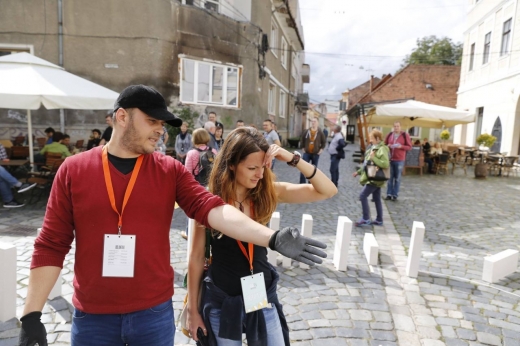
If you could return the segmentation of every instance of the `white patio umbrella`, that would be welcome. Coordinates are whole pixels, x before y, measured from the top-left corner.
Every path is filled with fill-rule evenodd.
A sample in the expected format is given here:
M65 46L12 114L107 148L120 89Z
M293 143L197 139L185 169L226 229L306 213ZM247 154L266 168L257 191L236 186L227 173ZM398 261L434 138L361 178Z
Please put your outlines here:
M33 151L31 110L39 109L42 105L48 109L74 109L105 110L112 109L118 93L70 73L66 72L63 68L28 53L17 53L0 57L0 108L17 109L27 109L28 137L30 156L30 161L33 162Z
M447 128L452 127L456 125L474 122L475 116L473 113L452 108L435 105L417 101L410 100L402 103L378 105L371 109L367 115L367 122L369 126L391 125L398 120L402 126L410 127Z

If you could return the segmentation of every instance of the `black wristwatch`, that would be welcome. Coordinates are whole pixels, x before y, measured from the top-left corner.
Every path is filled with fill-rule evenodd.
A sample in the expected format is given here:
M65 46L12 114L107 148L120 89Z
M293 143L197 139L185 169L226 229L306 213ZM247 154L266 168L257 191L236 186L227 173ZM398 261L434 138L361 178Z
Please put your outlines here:
M291 161L287 162L288 165L294 167L297 165L301 157L301 155L298 151L294 151L294 155Z

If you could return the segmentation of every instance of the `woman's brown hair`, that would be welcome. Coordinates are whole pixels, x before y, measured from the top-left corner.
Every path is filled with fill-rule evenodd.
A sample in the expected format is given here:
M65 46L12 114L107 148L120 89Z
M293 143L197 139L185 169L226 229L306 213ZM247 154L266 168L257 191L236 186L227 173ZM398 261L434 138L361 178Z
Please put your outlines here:
M376 140L377 140L381 141L382 139L382 132L377 129L373 129L369 134L369 136L371 136Z
M237 200L236 192L236 182L235 171L231 170L230 167L235 167L246 158L249 154L261 151L268 152L269 145L261 133L257 130L251 127L241 127L232 131L226 139L215 160L209 179L208 187L210 192L221 197L227 204L232 200ZM254 188L249 191L248 197L252 200L253 204L254 220L264 225L269 222L272 214L275 211L277 203L277 198L274 184L275 176L270 169L266 168L263 173L263 177Z
M199 128L199 129L194 130L192 137L192 141L194 145L208 144L210 140L210 136L208 132L203 128Z

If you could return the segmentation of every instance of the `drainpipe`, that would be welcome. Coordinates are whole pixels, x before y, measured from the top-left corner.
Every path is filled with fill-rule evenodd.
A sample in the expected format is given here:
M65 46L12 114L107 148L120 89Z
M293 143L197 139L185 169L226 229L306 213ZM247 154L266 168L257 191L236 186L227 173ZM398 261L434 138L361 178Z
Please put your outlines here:
M62 0L58 0L58 37L59 59L59 66L63 67L63 4ZM64 110L60 108L60 131L65 134L65 127Z

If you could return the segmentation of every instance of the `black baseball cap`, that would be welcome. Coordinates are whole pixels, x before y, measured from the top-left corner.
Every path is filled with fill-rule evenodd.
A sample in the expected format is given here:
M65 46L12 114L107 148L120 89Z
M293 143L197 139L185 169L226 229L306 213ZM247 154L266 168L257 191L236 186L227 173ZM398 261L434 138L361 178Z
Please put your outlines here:
M113 112L115 113L119 108L137 108L151 117L159 120L163 120L168 124L175 127L180 127L182 124L182 119L178 118L172 113L168 111L164 98L158 91L150 87L143 85L131 85L123 90L120 94L115 103Z

